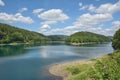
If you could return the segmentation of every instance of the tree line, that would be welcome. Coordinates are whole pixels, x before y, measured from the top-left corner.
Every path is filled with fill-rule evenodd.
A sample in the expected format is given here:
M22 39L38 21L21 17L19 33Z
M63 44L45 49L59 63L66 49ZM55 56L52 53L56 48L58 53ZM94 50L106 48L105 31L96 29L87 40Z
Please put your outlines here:
M15 43L15 42L18 43L41 43L49 40L47 37L42 34L35 32L22 29L12 26L11 26L7 24L0 23L0 44L2 44Z
M81 31L83 32L78 32L71 35L65 39L66 42L75 43L73 42L78 43L94 42L109 42L110 40L111 39L103 35L93 33L89 32L85 32Z

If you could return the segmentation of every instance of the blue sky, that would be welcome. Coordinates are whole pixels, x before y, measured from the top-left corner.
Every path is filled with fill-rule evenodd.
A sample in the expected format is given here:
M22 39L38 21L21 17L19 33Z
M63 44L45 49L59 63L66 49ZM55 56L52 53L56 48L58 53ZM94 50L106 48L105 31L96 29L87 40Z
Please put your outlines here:
M119 29L120 27L120 0L0 0L0 23L5 23L21 28L29 30L38 32L46 35L50 35L59 34L68 35L72 34L76 32L83 31L87 31L105 35L110 36L114 35L115 31Z

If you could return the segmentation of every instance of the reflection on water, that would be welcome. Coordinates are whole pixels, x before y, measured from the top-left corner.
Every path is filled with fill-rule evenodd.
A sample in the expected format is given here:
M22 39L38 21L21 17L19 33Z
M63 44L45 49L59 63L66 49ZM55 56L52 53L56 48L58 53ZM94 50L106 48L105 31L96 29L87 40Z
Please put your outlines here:
M111 46L111 43L103 44L94 44L88 45L74 46L66 45L63 43L58 43L60 44L54 43L48 43L50 44L42 45L12 45L0 46L0 80L56 80L56 79L47 73L46 68L48 66L51 64L60 62L73 60L80 59L85 59L92 58L97 56L104 55L108 53L111 53L113 50Z
M24 50L24 45L13 45L15 46L11 45L7 45L3 46L0 46L0 57L5 56L9 56L13 55L22 54L26 52L25 48Z

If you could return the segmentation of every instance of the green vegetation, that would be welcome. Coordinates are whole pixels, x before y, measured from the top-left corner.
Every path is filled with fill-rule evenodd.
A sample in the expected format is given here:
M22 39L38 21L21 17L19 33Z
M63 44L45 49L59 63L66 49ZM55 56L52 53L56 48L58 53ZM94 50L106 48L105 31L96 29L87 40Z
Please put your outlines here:
M26 30L18 28L5 24L0 23L0 44L16 43L42 43L48 40L49 39L45 36L39 33Z
M49 35L51 36L46 36L52 41L64 41L64 40L66 36L64 35Z
M111 40L109 38L103 35L101 35L89 32L78 32L74 34L73 34L70 36L66 38L66 42L75 43L81 43L94 42L98 43L101 42L108 42Z
M115 50L119 50L118 49L120 50L120 29L117 31L116 32L113 38L112 45Z
M93 59L92 58L91 63L87 64L79 64L71 66L69 66L65 69L72 74L69 78L68 76L68 80L120 80L120 28L115 34L113 38L113 42L112 44L114 49L117 50L117 51L111 54L109 54L101 58L97 59Z
M79 64L71 66L69 66L65 69L68 71L73 74L72 75L72 76L69 77L68 80L120 80L120 52L118 52L120 51L116 52L112 54L110 54L104 57L99 59L95 59L91 60L92 62L93 63L85 64Z

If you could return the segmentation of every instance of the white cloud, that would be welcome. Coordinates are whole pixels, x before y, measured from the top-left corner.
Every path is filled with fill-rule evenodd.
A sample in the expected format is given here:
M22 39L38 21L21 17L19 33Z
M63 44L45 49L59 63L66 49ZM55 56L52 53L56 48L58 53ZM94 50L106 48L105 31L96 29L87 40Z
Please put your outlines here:
M44 34L53 34L57 33L61 34L65 34L69 35L79 31L88 31L98 33L100 34L105 33L107 35L103 29L103 28L99 26L99 27L94 28L93 26L100 24L103 22L104 22L108 21L112 19L112 15L108 14L96 14L92 15L88 13L86 14L84 14L80 16L79 17L76 22L74 22L72 26L68 26L64 28L61 28L53 29L50 31L49 31L46 33Z
M94 28L92 27L85 30L88 31L100 34L108 36L113 36L118 29L120 29L120 21L114 21L113 23L112 21L112 26L109 28L104 29L103 27L98 27Z
M49 25L45 24L41 26L40 30L43 32L44 32L51 28Z
M88 5L84 5L80 7L80 10L84 10L88 8Z
M93 12L100 13L107 13L112 14L116 12L120 11L120 0L119 1L113 4L109 3L103 4L99 6L99 7L93 10L94 9L90 9L91 6L89 6L89 10ZM93 7L94 7L94 6L93 5Z
M58 23L60 20L60 22L64 22L66 20L70 18L64 13L63 12L61 9L52 9L47 11L46 11L38 15L38 17L44 20L45 21L41 22L42 27L41 28L43 32L44 30L44 32L48 30L49 28L50 30L50 25ZM47 27L45 30L44 27Z
M22 8L18 11L21 13L28 10L28 8L24 7L25 8Z
M0 21L3 22L21 22L30 24L34 22L30 17L25 17L20 13L13 14L9 14L2 12L0 14Z
M113 21L112 23L112 27L106 30L108 34L109 35L113 35L119 28L120 30L120 21Z
M88 5L82 5L84 4L80 2L79 4L80 8L80 10L84 10L88 8Z
M69 17L64 13L63 12L61 9L52 9L47 11L46 11L39 15L37 16L40 18L44 20L51 21L63 21L69 19Z
M80 1L79 6L81 7L83 5Z
M82 27L90 27L94 25L99 24L103 22L108 21L112 19L112 15L108 14L96 14L92 15L88 13L86 14L84 14L79 17L75 23L74 21L74 26L79 27L77 28Z
M89 11L94 12L94 10L97 8L92 4L90 4L88 8Z
M104 22L111 21L113 18L113 13L115 13L119 11L120 11L120 0L119 1L113 4L112 3L108 3L100 5L98 8L96 7L92 4L88 5L84 5L81 3L79 3L80 9L83 10L85 9L90 11L93 12L94 12L94 14L86 13L78 17L78 19L74 22L73 23L71 26L67 26L63 28L59 28L53 29L49 31L45 32L45 34L65 34L69 35L79 31L86 31L93 32L99 34L110 36L114 36L112 35L114 34L116 30L120 29L120 21L116 21L112 22L112 26L109 28L107 28L104 26ZM50 19L45 19L44 17L44 20L48 20ZM103 25L101 25L102 23Z
M1 0L0 1L0 6L4 6L6 4Z
M58 22L56 21L45 21L40 23L42 24L40 25L49 24L49 25L52 24L56 24Z
M35 9L33 10L33 14L38 14L44 10L43 8L38 8L40 9Z

